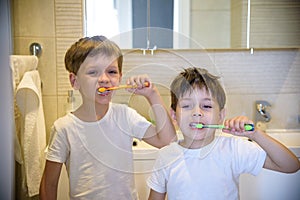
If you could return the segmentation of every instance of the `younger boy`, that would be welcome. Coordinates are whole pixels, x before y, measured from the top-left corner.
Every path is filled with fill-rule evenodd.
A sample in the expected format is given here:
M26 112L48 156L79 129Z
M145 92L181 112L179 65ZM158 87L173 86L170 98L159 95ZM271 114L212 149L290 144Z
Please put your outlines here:
M253 142L241 138L224 136L215 137L215 129L205 128L198 128L197 124L222 124L225 116L225 107L226 98L225 93L216 76L213 76L204 69L196 68L188 68L177 76L171 85L171 96L172 116L176 120L183 135L183 140L173 143L168 146L161 149L154 167L154 171L147 181L148 185L151 189L149 197L150 200L156 200L165 199L166 193L169 199L182 199L197 200L201 199L210 200L222 199L227 200L239 199L238 189L239 177L242 173L248 173L256 175L264 168L280 172L291 173L298 171L300 167L299 159L287 148L260 130L249 131L245 131L244 124L253 124L253 122L244 116L236 117L232 119L225 120L223 132L238 136L245 136L252 140Z
M62 165L66 165L69 178L70 192L70 199L111 199L126 200L138 198L134 184L133 169L132 144L133 138L139 138L152 145L160 148L176 139L175 131L171 120L167 113L157 89L145 75L132 77L126 83L130 85L137 85L138 88L131 91L144 96L151 105L155 116L164 117L154 126L134 110L124 105L111 103L113 91L99 92L99 88L106 88L118 86L122 77L122 65L123 57L120 49L115 43L102 36L81 38L69 48L65 56L65 62L66 68L69 72L69 77L72 87L80 92L82 99L82 104L78 109L55 121L52 130L46 158L46 164L40 188L40 199L56 199L58 182ZM144 87L144 82L150 82L150 87Z

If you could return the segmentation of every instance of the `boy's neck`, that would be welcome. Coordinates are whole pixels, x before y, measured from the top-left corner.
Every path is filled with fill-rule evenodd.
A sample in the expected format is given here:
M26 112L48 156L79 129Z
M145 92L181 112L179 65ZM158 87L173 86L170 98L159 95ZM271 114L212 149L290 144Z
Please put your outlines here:
M215 137L215 135L211 135L210 137L207 137L202 140L189 140L185 138L181 141L179 142L179 146L180 145L185 148L190 149L199 149L204 147L210 144L214 141Z
M93 122L98 121L104 117L107 112L109 108L109 104L104 104L92 106L88 105L89 106L82 104L77 110L73 112L74 115L83 121L89 122Z

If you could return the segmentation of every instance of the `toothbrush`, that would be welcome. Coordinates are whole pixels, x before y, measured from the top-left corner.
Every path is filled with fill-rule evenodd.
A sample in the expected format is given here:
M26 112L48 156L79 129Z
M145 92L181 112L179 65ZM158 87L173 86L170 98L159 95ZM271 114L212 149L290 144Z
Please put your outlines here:
M209 128L222 129L226 127L223 125L210 124L210 125L197 124L193 124L193 127L196 128L200 129L203 128ZM252 124L245 124L244 127L245 131L253 131L254 129L254 125Z
M107 91L115 90L120 89L133 88L137 88L137 85L119 85L121 86L111 87L107 88L103 87L98 88L98 94L101 94ZM144 85L145 87L149 87L150 85L150 83L149 82L145 82Z

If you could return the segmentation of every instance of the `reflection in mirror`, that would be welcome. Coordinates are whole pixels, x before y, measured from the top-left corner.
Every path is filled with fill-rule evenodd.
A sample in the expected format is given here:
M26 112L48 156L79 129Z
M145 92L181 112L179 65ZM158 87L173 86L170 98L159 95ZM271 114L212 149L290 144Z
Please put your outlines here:
M128 36L128 38L122 38L119 43L120 47L125 49L136 48L178 48L197 48L200 46L207 48L230 48L230 0L215 0L208 3L206 1L168 0L163 1L157 0L85 0L86 4L86 35L88 36L101 34L111 38L120 34ZM190 44L181 41L177 38L173 34L189 37L194 41ZM164 31L164 34L153 32L154 27L161 29L169 29L169 31ZM133 35L122 34L129 31ZM156 41L153 41L154 37Z
M116 37L121 39L118 42L121 48L127 49L136 48L171 48L178 49L197 48L200 46L207 49L214 48L220 48L224 49L231 48L267 48L296 47L300 47L300 37L298 37L300 30L300 1L286 0L266 0L262 2L258 0L212 0L208 1L202 0L168 0L164 1L158 0L85 0L86 6L86 36L102 34L109 38ZM192 43L183 42L174 36L174 34L189 37ZM150 31L157 27L159 30L168 29L168 35L163 35ZM154 39L155 35L162 36L160 39ZM127 38L120 38L119 34Z
M137 48L152 49L156 47L159 48L190 48L191 45L184 38L184 42L180 40L179 34L186 35L183 37L189 37L189 23L185 23L185 21L189 21L189 12L190 10L189 1L177 0L166 0L168 1L155 0L85 0L85 7L86 11L85 18L86 24L85 31L87 36L98 35L104 35L110 38L119 38L118 43L120 47L126 49ZM159 33L155 31L160 30Z
M300 0L263 0L265 1L257 0L251 0L250 35L250 47L269 48L277 48L281 47L290 48L300 48Z

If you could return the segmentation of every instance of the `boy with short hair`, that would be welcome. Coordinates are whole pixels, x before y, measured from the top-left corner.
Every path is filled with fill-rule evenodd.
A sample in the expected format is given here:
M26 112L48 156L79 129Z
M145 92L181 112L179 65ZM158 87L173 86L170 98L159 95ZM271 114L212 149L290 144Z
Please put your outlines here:
M40 188L40 199L56 199L58 183L62 165L65 164L68 172L70 189L70 199L116 199L120 200L139 199L134 185L132 145L133 138L141 139L158 148L165 146L176 139L175 129L156 87L150 81L148 76L142 75L129 78L126 84L138 86L130 91L145 97L151 105L155 116L163 117L155 126L126 105L111 103L113 92L109 90L104 92L99 92L99 88L108 88L118 86L122 77L122 67L123 55L117 45L103 36L95 36L82 38L72 45L68 50L65 56L65 62L66 68L69 72L69 77L72 87L80 92L82 99L82 104L78 109L55 121L51 131L50 141L46 158L46 164ZM151 86L145 87L144 82L149 82Z
M237 136L243 136L249 138L252 142L242 138L226 136L216 136L215 129L209 128L201 128L201 126L211 124L215 125L223 123L225 116L225 109L226 95L217 77L200 68L188 68L178 75L171 84L171 98L172 116L176 120L183 135L183 139L173 143L159 150L159 154L154 167L154 171L147 181L148 185L151 189L149 197L149 200L163 200L168 194L168 199L211 200L221 199L228 200L239 199L238 189L239 181L239 176L243 173L248 173L256 175L264 168L280 172L291 173L298 171L300 167L299 159L286 147L260 130L245 131L245 124L254 124L251 120L244 116L235 117L234 119L225 120L223 132Z

